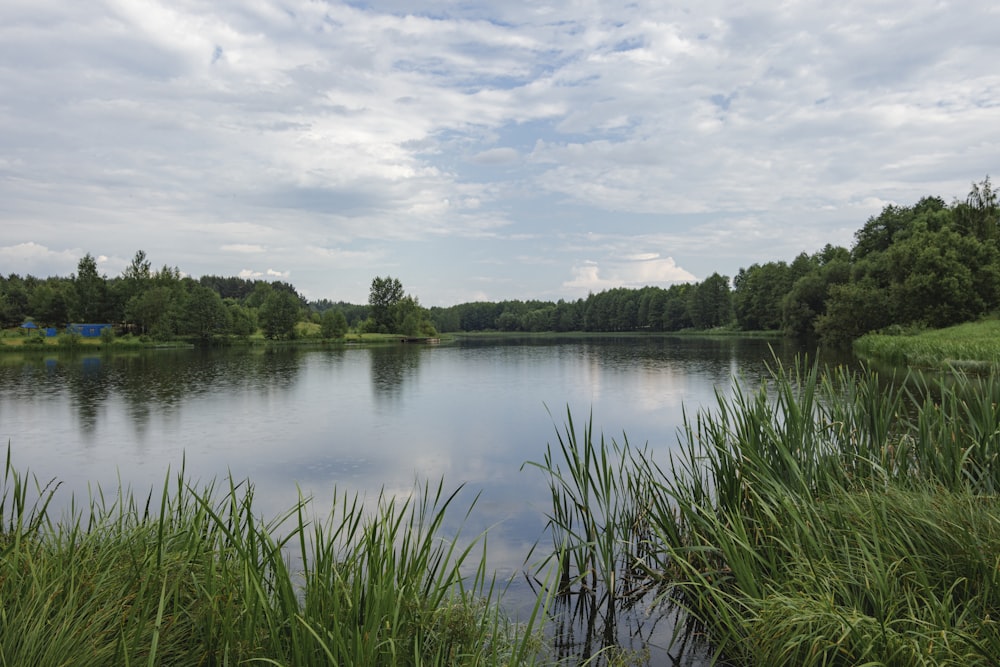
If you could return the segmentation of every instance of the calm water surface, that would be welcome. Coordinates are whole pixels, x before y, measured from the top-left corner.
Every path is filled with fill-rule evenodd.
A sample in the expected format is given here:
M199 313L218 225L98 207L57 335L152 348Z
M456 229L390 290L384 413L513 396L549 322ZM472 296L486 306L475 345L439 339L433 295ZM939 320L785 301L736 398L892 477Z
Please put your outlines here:
M531 546L542 537L549 494L542 473L522 463L540 459L570 410L580 425L591 415L595 431L620 440L623 431L633 445L647 443L665 462L667 452L676 446L683 405L690 411L713 402L716 389L729 392L734 375L753 382L764 374L772 353L766 340L696 339L651 337L477 341L428 346L407 345L320 350L149 351L110 355L0 356L0 438L10 443L15 468L63 482L58 497L84 496L94 484L113 491L120 481L144 495L184 464L191 480L252 479L260 512L269 517L293 506L301 489L325 513L336 493L357 492L373 500L382 488L393 494L410 495L416 482L444 480L446 490L465 484L468 501L482 493L462 532L473 534L489 527L489 564L503 577L520 574ZM788 362L802 349L777 342L775 353ZM522 578L514 577L512 599L528 594ZM453 515L460 521L468 503Z

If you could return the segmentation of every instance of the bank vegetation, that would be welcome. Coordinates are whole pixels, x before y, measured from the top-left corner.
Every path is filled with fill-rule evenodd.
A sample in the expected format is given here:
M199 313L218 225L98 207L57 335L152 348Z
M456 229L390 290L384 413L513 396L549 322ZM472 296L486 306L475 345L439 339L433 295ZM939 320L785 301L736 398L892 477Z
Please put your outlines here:
M688 413L677 448L666 460L621 438L608 440L567 417L566 427L536 466L546 475L553 499L550 517L551 559L562 567L555 594L574 599L573 606L603 644L613 641L622 612L652 593L664 605L678 605L690 615L686 630L709 638L717 661L730 665L995 665L1000 652L1000 383L992 377L880 378L877 373L839 368L824 372L804 364L788 369L779 367L759 385L736 382L731 395L720 391L717 404Z

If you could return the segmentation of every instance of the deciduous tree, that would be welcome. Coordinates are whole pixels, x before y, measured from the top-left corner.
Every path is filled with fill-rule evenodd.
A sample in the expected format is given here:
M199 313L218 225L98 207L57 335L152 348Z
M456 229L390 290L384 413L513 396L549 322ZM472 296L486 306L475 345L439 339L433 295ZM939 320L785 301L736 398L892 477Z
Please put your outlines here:
M258 320L266 338L272 339L289 338L295 338L295 327L299 320L300 312L300 301L295 295L283 290L272 290L259 309Z
M320 321L322 337L327 339L344 337L348 329L348 324L344 313L338 309L330 309L323 312Z
M371 284L369 298L369 317L372 323L373 330L380 333L389 333L396 325L393 309L404 297L403 287L399 279L388 276L384 278L378 277L374 278Z

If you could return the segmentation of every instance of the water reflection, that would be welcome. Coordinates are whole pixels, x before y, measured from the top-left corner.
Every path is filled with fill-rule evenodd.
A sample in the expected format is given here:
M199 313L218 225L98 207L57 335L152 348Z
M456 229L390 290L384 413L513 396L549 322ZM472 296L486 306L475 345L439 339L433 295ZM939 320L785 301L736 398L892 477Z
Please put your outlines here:
M420 357L423 350L422 346L409 344L401 344L372 347L368 349L371 366L371 382L375 397L381 402L390 404L399 400L403 392L405 382L416 378L420 363Z
M106 413L109 404L124 408L127 417L124 421L133 431L138 441L143 441L154 416L168 421L179 416L183 406L208 395L228 394L233 395L248 391L263 395L286 392L294 385L302 362L302 352L294 349L263 350L243 350L221 355L216 351L169 350L97 354L62 352L55 356L23 355L0 357L0 400L17 398L13 387L22 387L23 398L46 396L56 398L65 395L76 421L77 430L83 442L92 444L100 425L109 419Z
M81 432L90 437L95 431L100 413L111 388L106 376L102 371L102 359L98 356L84 356L79 361L79 372L70 374L64 378L78 416Z

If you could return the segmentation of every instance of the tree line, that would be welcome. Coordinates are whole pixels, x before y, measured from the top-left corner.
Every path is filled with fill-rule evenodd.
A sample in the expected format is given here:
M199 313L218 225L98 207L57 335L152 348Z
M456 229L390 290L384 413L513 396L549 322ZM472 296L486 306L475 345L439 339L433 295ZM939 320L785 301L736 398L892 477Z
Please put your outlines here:
M747 331L774 331L794 336L815 337L829 344L844 344L869 331L898 327L942 327L978 318L1000 308L1000 206L989 178L973 185L966 199L948 204L939 197L924 197L911 206L888 205L856 231L852 248L828 245L813 253L802 252L790 262L755 263L730 277L714 273L701 282L676 284L669 287L613 288L577 300L476 302L424 309L415 296L406 294L398 277L375 277L367 305L323 300L308 302L289 283L207 275L196 280L167 265L155 271L141 249L119 277L101 276L95 259L88 253L70 277L0 276L0 324L13 328L29 318L39 324L58 326L71 322L110 322L122 331L155 338L190 337L206 341L221 335L249 336L258 330L271 339L295 337L299 321L315 322L323 337L340 337L348 330L433 337L438 331L601 332L706 330L720 328Z
M68 277L0 276L0 324L4 328L16 327L29 320L40 326L63 328L69 323L113 323L117 334L131 334L155 340L190 339L205 343L227 336L248 337L258 332L268 339L291 339L300 336L300 322L317 324L313 329L321 338L342 338L351 327L358 332L395 333L411 336L434 336L438 334L415 296L406 294L398 278L374 278L367 306L324 300L308 303L290 283L208 275L195 279L167 265L155 271L143 250L139 250L120 276L109 278L99 272L96 259L89 253L79 260L77 271Z
M436 327L443 332L485 330L536 332L594 331L598 332L703 330L721 328L743 331L772 331L798 337L815 337L828 344L843 345L867 332L892 328L944 327L981 317L1000 308L1000 212L996 193L988 177L973 185L966 199L947 204L940 197L924 197L912 206L888 205L856 231L852 248L829 245L811 254L802 252L790 262L774 261L742 267L732 279L716 272L701 282L662 287L614 288L573 301L506 301L495 303L469 303L429 310Z
M113 323L119 331L162 340L183 337L207 341L221 335L249 336L260 328L268 338L289 337L308 304L289 283L205 276L198 280L183 275L178 268L165 265L155 271L143 250L139 250L120 276L109 278L99 272L96 259L89 253L79 260L76 272L68 277L0 276L0 320L5 328L17 326L27 320L46 326L62 327L69 323Z

